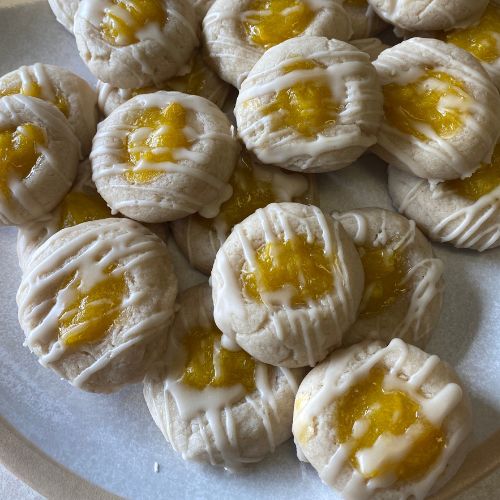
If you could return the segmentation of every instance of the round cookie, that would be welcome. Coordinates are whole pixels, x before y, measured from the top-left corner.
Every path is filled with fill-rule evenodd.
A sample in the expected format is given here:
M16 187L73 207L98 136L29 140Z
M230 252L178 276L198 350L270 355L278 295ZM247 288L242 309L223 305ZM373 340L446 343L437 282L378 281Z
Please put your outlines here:
M177 282L166 246L155 235L138 223L124 219L105 219L84 223L61 230L50 238L35 251L23 276L17 296L20 324L26 336L25 345L38 357L41 364L52 369L75 386L90 392L111 392L126 384L140 381L165 342L167 330L174 311L174 303L177 291Z
M68 31L73 32L74 17L79 5L80 0L48 0L49 5L55 16L58 22L64 26Z
M340 222L357 247L363 264L365 275L365 291L360 305L358 319L343 336L343 345L348 346L364 340L381 340L387 342L397 337L422 348L426 345L439 319L442 304L444 284L442 276L443 272L443 262L435 257L431 245L416 227L415 223L394 212L378 208L364 208L342 213L332 213L333 217Z
M374 36L380 34L388 25L375 12L373 8L369 5L367 0L343 0L342 4L350 19L352 28L352 33L351 38L356 39L360 39Z
M420 177L438 181L465 177L471 174L480 162L491 154L500 132L500 117L496 111L500 106L500 95L487 74L475 57L460 48L435 39L412 38L382 52L374 63L383 86L385 118L379 131L377 144L371 149L381 158L399 168Z
M232 196L221 205L220 211L216 217L209 219L202 217L197 214L175 221L171 223L172 233L177 244L192 266L207 275L211 273L216 254L220 247L227 238L235 224L239 223L257 209L262 208L273 202L291 202L312 203L316 201L315 193L314 176L307 176L294 173L288 173L277 168L262 165L247 153L243 152L230 180L233 190Z
M21 94L42 99L57 106L67 119L73 131L81 143L81 157L87 157L90 151L97 124L97 97L96 93L85 80L65 68L45 64L37 63L30 66L23 66L5 75L0 78L0 97L8 95Z
M188 68L183 68L183 74L169 79L158 87L153 86L136 89L120 89L111 85L99 81L97 85L99 110L104 114L102 115L107 116L120 105L136 95L155 92L159 90L165 90L176 91L194 95L198 95L208 99L215 103L218 107L222 108L228 94L230 87L227 83L223 82L204 62L201 53L197 52L192 58Z
M368 0L369 4L381 18L401 29L410 31L447 30L459 27L472 25L477 21L488 4L488 0L479 0L475 1L465 0L431 0L410 1L406 0Z
M176 75L188 61L194 49L198 44L198 32L196 16L192 5L184 0L151 0L147 2L125 2L114 0L81 0L74 19L74 32L79 53L91 72L100 80L120 88L138 88L150 85L159 85L167 79Z
M469 178L435 184L400 171L391 166L389 170L389 191L394 205L400 212L413 219L431 240L441 243L449 243L458 248L466 248L482 251L500 246L500 146L497 145L491 163L482 164Z
M382 51L390 47L377 38L365 38L363 39L350 40L349 43L369 55L371 61L376 60Z
M317 207L291 203L274 203L257 211L235 227L217 254L211 276L215 322L223 334L223 346L238 345L258 360L272 365L290 367L313 366L341 343L344 332L354 323L363 290L363 269L354 245L339 223L326 216Z
M239 88L251 70L266 50L291 38L306 36L321 36L343 40L349 39L352 33L349 17L339 1L333 0L216 0L203 21L203 40L208 59L222 79Z
M458 377L448 364L399 339L395 339L386 347L381 342L366 342L335 352L324 362L313 369L301 383L295 402L293 432L298 451L318 472L321 479L345 498L395 499L410 498L424 498L444 485L456 472L463 461L468 450L472 426L470 403Z
M181 218L196 212L208 217L215 215L218 211L220 204L229 198L232 190L228 182L234 168L239 150L239 145L235 139L233 127L222 111L207 99L175 92L159 92L136 96L119 107L100 123L94 141L91 156L93 179L99 192L113 211L143 222L164 222Z
M283 442L290 438L294 399L303 371L273 367L260 363L243 351L228 351L220 345L220 333L213 321L213 307L210 288L207 283L186 290L179 298L179 309L170 332L164 364L146 377L144 383L144 396L153 419L175 451L181 454L184 459L206 462L232 469L242 465L259 461Z
M21 95L13 95L0 98L0 225L21 225L41 217L49 212L59 203L71 186L77 170L80 145L63 114L54 106L40 99Z
M239 135L247 147L263 163L276 165L290 170L317 173L337 170L354 162L367 148L375 143L382 116L382 94L376 73L367 54L344 42L317 37L303 37L290 40L268 50L254 67L243 84L236 103L235 112Z

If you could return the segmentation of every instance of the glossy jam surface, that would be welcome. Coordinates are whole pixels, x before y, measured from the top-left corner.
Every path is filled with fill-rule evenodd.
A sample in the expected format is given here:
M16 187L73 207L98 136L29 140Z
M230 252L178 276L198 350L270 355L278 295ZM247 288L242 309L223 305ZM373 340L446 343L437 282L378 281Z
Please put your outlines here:
M221 333L214 324L211 328L204 328L200 327L192 330L182 339L187 352L187 358L182 378L182 382L201 391L207 387L228 387L238 384L242 384L247 394L255 391L255 360L244 351L229 351L221 346Z
M137 35L140 30L145 29L150 23L156 23L162 28L167 19L163 0L111 0L112 6L105 9L104 16L101 25L101 32L105 40L112 45L121 46L129 45L139 41Z
M0 192L5 197L9 198L11 194L9 186L9 181L14 178L20 180L26 178L36 164L41 155L38 147L46 145L46 139L45 132L39 127L33 124L22 124L16 128L8 129L0 132Z
M314 13L307 4L306 2L299 0L253 0L249 5L246 12L243 15L244 20L242 24L244 32L248 40L253 44L267 49L291 38L297 37L303 33L314 18Z
M355 385L338 400L334 417L337 440L350 446L350 462L366 479L388 475L395 475L398 480L406 481L417 480L425 475L436 461L446 445L445 437L442 431L431 424L423 414L421 407L404 392L383 389L385 370L376 366L365 379ZM369 464L363 460L363 454L359 452L380 445L385 441L387 446L381 448L377 465ZM409 438L398 454L398 458L387 458L384 452L396 448L398 443L397 438L391 446L391 437ZM356 422L358 427L357 433L354 430Z
M472 201L477 201L482 197L488 194L497 188L500 184L500 145L497 145L493 154L491 163L487 164L482 164L479 169L474 172L471 176L465 179L460 179L444 182L443 186L448 189L452 190L459 195Z
M403 253L397 250L393 251L387 247L361 247L358 249L362 262L365 275L365 288L364 293L360 307L360 317L370 317L378 314L386 308L394 303L403 295L408 291L404 282L407 274L407 263Z
M99 195L92 195L81 192L71 191L66 195L61 204L60 209L59 229L70 227L85 222L107 218L112 216L110 209Z
M117 272L116 266L112 265L106 269L104 278L89 288L85 287L77 271L68 281L62 292L71 299L65 303L64 311L59 317L59 338L65 345L77 347L83 344L98 342L102 340L118 319L122 311L122 305L128 290L125 275Z
M472 26L464 29L457 29L445 34L444 39L448 42L453 44L468 51L482 61L490 63L496 61L500 55L500 47L499 43L500 35L500 7L494 5L490 3L478 24Z
M385 115L389 123L404 133L414 136L423 141L428 141L430 131L443 138L449 138L456 134L461 128L470 103L470 98L465 90L463 82L456 79L445 73L426 69L426 73L415 81L404 85L393 83L383 86Z
M132 130L128 133L127 140L128 162L133 165L132 169L126 172L124 176L128 182L140 184L149 183L166 172L154 167L154 163L176 163L175 150L189 147L189 142L183 131L186 125L186 110L179 103L172 103L164 108L147 108L139 114L132 124Z
M292 128L305 137L314 137L336 122L336 118L340 110L340 106L336 102L326 79L319 78L314 81L301 82L300 79L289 88L278 91L270 104L263 108L263 115L273 114L275 118L273 125L274 129ZM295 71L308 70L322 67L319 63L309 60L304 60L289 64L284 69L285 74Z
M249 270L246 263L240 277L245 295L255 301L261 301L264 294L267 302L275 302L295 306L305 306L311 301L319 299L333 290L334 282L332 270L334 262L334 257L326 254L323 245L316 242L308 242L305 236L297 235L293 239L268 243L259 248L256 253L256 269Z

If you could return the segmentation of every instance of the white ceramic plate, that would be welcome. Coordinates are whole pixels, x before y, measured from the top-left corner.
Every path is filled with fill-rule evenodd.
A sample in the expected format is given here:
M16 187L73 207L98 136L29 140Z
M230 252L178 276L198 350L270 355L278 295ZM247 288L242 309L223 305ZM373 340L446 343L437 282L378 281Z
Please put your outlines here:
M311 467L298 462L292 442L288 442L264 461L237 475L184 461L170 449L150 417L142 397L142 386L136 385L109 396L83 393L57 378L52 372L41 367L27 349L22 347L23 335L18 324L15 297L20 278L15 249L16 229L3 227L0 231L0 303L3 311L0 326L0 416L13 427L8 428L0 421L0 458L23 478L47 495L63 491L61 483L83 485L70 474L57 472L61 465L93 484L119 495L136 498L213 498L332 499L336 496L322 483ZM438 246L435 251L446 263L446 296L441 322L428 348L455 366L470 391L475 419L475 447L482 443L454 482L457 491L487 472L499 460L498 431L500 407L500 250L479 254ZM93 81L77 54L74 39L54 19L45 1L0 0L0 74L37 61L64 66ZM367 206L390 207L384 166L373 157L368 156L356 165L335 174L323 175L320 180L322 207L327 211ZM201 275L188 269L184 259L176 254L183 288L206 279ZM27 443L38 448L54 462L26 447ZM159 473L154 472L155 461L159 464ZM26 439L20 440L14 430Z

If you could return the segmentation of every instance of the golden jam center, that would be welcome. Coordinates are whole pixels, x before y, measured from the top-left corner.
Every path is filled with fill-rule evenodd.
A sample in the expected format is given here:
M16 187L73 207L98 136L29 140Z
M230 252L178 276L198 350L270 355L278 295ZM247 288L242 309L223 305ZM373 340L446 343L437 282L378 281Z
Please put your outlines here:
M394 474L398 480L407 481L417 480L423 477L437 460L446 445L445 435L442 430L433 426L424 415L420 406L404 392L384 389L383 383L386 372L383 368L375 367L366 378L354 386L338 400L335 411L334 422L337 439L340 444L346 443L350 451L349 457L352 465L367 479ZM367 452L377 451L368 459Z
M277 304L289 304L293 306L305 306L311 301L318 300L333 290L334 282L332 268L336 259L331 255L327 255L323 245L317 242L309 242L305 236L298 235L291 239L268 243L259 248L256 253L256 268L251 270L245 262L240 278L244 293L248 297L255 301L262 301L262 296L266 295L266 302L272 302L275 296Z
M58 226L59 230L65 228L74 226L81 223L108 218L112 215L110 210L102 198L96 194L92 195L81 192L71 191L65 197L61 203L60 210L60 217Z
M106 41L112 45L121 46L129 45L138 42L137 33L152 23L158 23L161 28L167 22L167 18L163 0L111 0L112 7L105 9L103 20L101 24L101 32Z
M74 273L66 283L63 292L72 298L64 306L64 311L59 317L59 338L65 345L77 347L83 344L98 342L104 338L119 318L123 310L122 305L128 289L124 273L115 273L116 265L109 265L105 271L105 278L88 288L81 280L78 272Z
M326 78L319 78L313 81L297 82L289 88L278 91L273 98L272 102L264 107L262 111L264 116L274 114L273 128L277 130L285 128L292 128L302 135L308 137L314 137L336 122L336 118L340 110L340 106L335 101ZM290 64L284 67L284 75L294 71L307 70L324 67L324 66L312 60L302 60Z
M364 293L360 307L360 317L369 317L378 314L386 308L396 302L398 298L407 292L406 284L404 283L407 272L407 263L405 258L401 251L397 250L393 250L387 247L359 247L359 252L363 266L365 275L365 286Z
M183 339L183 344L186 349L187 357L182 378L182 382L200 391L207 387L228 387L240 384L244 387L246 394L255 391L255 360L244 351L229 351L221 346L221 333L213 324L211 328L196 328L190 331Z
M472 26L464 29L455 29L443 35L444 40L468 51L482 61L491 63L497 60L500 55L499 49L500 31L500 7L493 5L490 1L490 5L487 8L480 21Z
M464 116L468 113L470 98L466 91L463 83L446 73L427 69L425 74L413 82L403 85L392 83L383 86L385 115L388 122L402 132L413 136L423 141L427 141L429 127L438 135L443 138L450 138L462 128Z
M148 108L140 112L132 124L132 130L127 134L126 144L128 155L128 161L133 167L123 174L128 182L140 184L152 182L167 171L155 167L154 163L176 163L175 154L177 149L188 148L190 144L184 132L186 126L187 114L183 106L177 103L172 103L162 109L158 108Z
M483 164L469 177L465 179L458 179L444 182L443 187L453 190L457 194L472 201L477 201L482 197L488 194L497 188L500 184L500 144L496 144L491 163Z
M284 41L298 36L302 34L313 20L315 15L304 0L253 0L249 5L247 11L243 13L243 29L249 41L258 46L268 49Z
M13 178L20 180L27 177L39 159L41 155L39 148L46 145L46 136L44 130L33 124L28 123L9 129L0 132L0 191L6 198L10 198L11 194L9 186L9 181Z

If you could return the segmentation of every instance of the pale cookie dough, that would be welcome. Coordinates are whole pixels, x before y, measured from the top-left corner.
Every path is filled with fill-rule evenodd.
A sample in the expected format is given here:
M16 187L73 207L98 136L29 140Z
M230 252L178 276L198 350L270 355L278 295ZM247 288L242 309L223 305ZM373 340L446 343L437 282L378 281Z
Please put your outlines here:
M478 163L490 157L500 132L500 115L496 112L500 107L500 96L493 83L476 58L467 52L450 44L434 39L412 38L384 51L374 63L383 86L385 118L378 134L378 143L371 149L381 158L397 167L420 177L435 180L443 180L467 177L477 168Z
M68 31L73 32L74 17L79 5L80 0L48 0L49 5L55 16L58 22L64 26Z
M18 94L0 98L0 225L21 225L41 217L48 213L59 203L71 186L75 176L78 163L80 145L63 114L53 105L39 99Z
M166 245L141 224L125 219L105 219L83 223L59 231L35 251L23 276L17 296L20 324L26 336L25 345L36 355L43 366L50 367L74 386L90 392L112 392L126 384L140 381L166 340L167 332L174 310L174 303L177 291L177 283Z
M29 66L23 66L5 75L0 78L0 96L19 94L40 98L57 106L66 117L70 125L81 144L81 158L88 156L90 151L97 124L97 94L85 80L65 68L40 63Z
M154 0L136 5L135 15L131 15L126 9L126 3L113 0L81 0L74 19L74 32L79 53L91 72L100 80L120 88L136 88L152 85L159 85L167 79L176 75L188 61L194 49L198 44L198 30L196 16L192 5L184 0Z
M239 135L248 149L256 155L261 162L276 165L290 170L317 173L337 170L354 162L367 148L375 143L383 112L382 108L383 98L377 75L366 53L347 43L318 37L303 37L289 40L267 51L254 67L243 84L236 103L235 112Z
M197 214L172 222L171 227L174 238L181 251L193 267L206 274L210 275L217 251L226 239L235 224L240 222L259 208L263 208L271 202L287 202L316 203L314 175L307 176L283 171L276 167L264 166L247 154L243 153L230 180L233 190L232 196L224 203L216 217L210 219L204 218Z
M222 111L209 101L203 98L174 92L159 92L136 96L119 107L100 124L93 145L91 156L93 179L99 192L113 211L143 222L164 222L174 220L198 212L207 217L213 217L217 213L221 204L231 196L232 189L228 182L237 160L239 145L234 137L233 127Z
M378 500L411 498L422 499L436 491L454 475L463 461L468 450L472 425L469 399L458 377L448 364L399 339L394 339L386 348L381 342L364 342L336 352L310 372L301 383L296 399L293 423L293 432L299 455L310 462L324 482L348 500L367 498Z
M469 179L450 181L443 183L433 184L389 166L389 191L394 205L399 211L415 221L431 240L441 243L449 243L458 248L466 248L482 251L500 246L500 155L497 147L492 164L488 164L475 172Z
M342 4L350 19L352 28L352 33L351 38L356 39L370 37L377 35L387 28L388 24L379 17L375 12L373 8L369 5L367 0L343 0Z
M239 88L251 70L266 50L286 40L299 36L321 36L343 40L349 39L352 34L350 19L340 2L333 0L291 0L287 6L280 0L217 0L203 20L203 40L208 59L222 79Z
M364 38L362 39L350 40L349 43L369 55L371 61L376 60L382 51L390 47L377 38Z
M243 465L260 461L282 443L291 437L291 429L294 399L303 371L273 367L256 361L243 351L228 351L220 346L220 333L213 321L213 307L210 288L207 283L186 290L179 298L179 309L170 332L164 365L151 372L144 381L144 396L153 419L174 450L182 455L184 459L205 462L231 469L237 469ZM200 363L200 352L208 353Z
M238 345L258 360L273 365L289 367L313 366L341 343L344 332L354 323L362 294L364 281L362 265L353 243L339 224L316 207L292 203L274 203L256 212L236 226L217 254L211 276L213 292L215 322L224 334L223 345L230 346Z
M137 95L155 92L159 90L165 90L176 91L194 95L198 95L208 99L215 103L218 107L222 108L229 92L230 86L219 78L213 70L206 65L202 58L201 53L197 52L191 59L188 66L183 68L182 75L171 78L158 87L155 86L136 89L120 89L111 85L99 81L97 85L98 95L98 103L100 111L107 116L120 105Z
M367 0L380 17L399 28L410 31L435 30L446 30L475 24L488 4L488 0L392 0Z
M365 270L365 290L361 303L357 320L343 336L343 345L348 346L364 340L382 340L387 342L397 337L422 348L426 345L439 319L442 303L444 285L443 278L443 262L435 257L431 245L424 236L416 227L415 223L394 212L378 208L364 208L342 213L332 213L333 217L340 222L357 247Z

